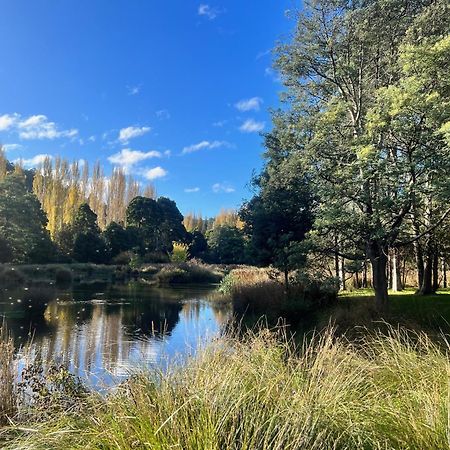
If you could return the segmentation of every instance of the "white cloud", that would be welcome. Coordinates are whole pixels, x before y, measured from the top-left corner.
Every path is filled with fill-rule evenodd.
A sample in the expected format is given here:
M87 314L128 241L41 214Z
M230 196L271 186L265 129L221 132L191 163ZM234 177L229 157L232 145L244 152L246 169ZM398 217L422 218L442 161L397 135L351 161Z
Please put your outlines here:
M11 114L13 115L7 114L3 114L5 115L0 116L0 131L5 131L11 128L16 122L19 116L16 114Z
M256 60L258 60L265 57L266 56L270 55L272 52L271 48L270 50L269 48L268 50L259 52L256 56Z
M93 135L89 137L88 140L90 142L95 142L96 140L96 136Z
M255 111L259 111L262 103L263 103L263 100L259 97L251 97L253 98L245 99L241 100L235 104L235 106L239 111L244 112L253 110Z
M22 145L18 144L2 144L4 145L0 145L0 146L3 150L7 152L9 151L13 151L18 149L22 147Z
M147 133L151 130L151 128L146 126L142 127L141 127L129 126L131 127L124 128L120 130L119 135L119 139L122 143L126 143L131 139L142 136L143 135Z
M29 159L25 159L19 158L12 162L16 163L20 163L24 165L24 167L35 167L40 165L41 164L48 158L52 159L52 156L48 154L39 154Z
M229 184L223 183L215 183L212 187L213 192L216 193L231 193L235 192L235 189L231 186Z
M170 112L166 109L163 109L156 111L156 113L155 113L158 118L162 120L165 119L167 120L171 118L171 116Z
M216 141L209 141L205 140L195 144L191 145L183 148L182 153L182 154L186 154L196 152L205 149L213 149L223 147L228 147L232 146L228 142L215 140Z
M72 138L78 135L78 129L59 130L55 123L48 120L47 116L41 114L29 116L28 118L21 118L20 114L15 113L13 114L5 114L0 117L0 131L13 130L17 132L20 138L25 140L38 139L54 139L64 137Z
M40 114L31 116L23 120L17 122L16 126L18 130L20 138L25 140L42 139L54 139L63 137L67 137L71 138L76 136L78 133L78 129L59 130L54 122L49 121L45 115Z
M259 132L263 130L265 126L265 122L258 122L252 119L248 119L239 128L241 132L248 133L254 133Z
M215 127L223 127L227 122L227 120L219 120L221 121L214 122L212 125Z
M280 76L279 73L272 68L270 67L266 67L265 70L265 76L271 78L273 82L275 82L279 83L282 81Z
M152 151L145 152L137 150L127 149L122 149L121 151L112 155L108 157L108 161L119 166L123 167L127 172L135 165L145 160L153 158L160 158L163 156L160 152L152 150Z
M141 87L140 85L136 86L127 86L128 94L133 96L139 94Z
M200 188L198 187L194 187L192 188L186 188L185 187L184 192L189 193L195 193L200 191Z
M142 174L146 179L151 181L156 179L165 177L168 173L166 170L159 166L149 169L143 169Z
M214 20L222 11L207 4L200 4L198 10L198 15L207 17L210 20Z

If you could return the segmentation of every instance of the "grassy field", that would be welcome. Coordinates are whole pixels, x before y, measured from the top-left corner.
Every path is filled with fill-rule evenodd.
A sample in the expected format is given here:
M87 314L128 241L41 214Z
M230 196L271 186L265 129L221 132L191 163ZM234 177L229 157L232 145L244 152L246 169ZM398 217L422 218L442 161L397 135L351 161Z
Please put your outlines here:
M392 329L386 334L369 334L356 345L329 332L308 339L308 344L298 347L280 331L276 333L266 330L256 333L247 333L243 339L223 338L203 350L184 367L173 367L169 373L137 373L106 398L90 393L60 407L61 395L51 398L23 417L13 417L0 432L0 446L5 449L115 449L120 450L143 449L268 450L295 449L322 450L377 449L442 450L449 449L449 348L436 347L426 335Z
M385 319L392 323L401 323L411 328L425 328L442 329L443 331L450 332L450 289L441 289L434 295L423 296L415 295L415 289L409 288L399 292L389 292L389 312ZM369 289L361 289L353 291L347 291L339 293L339 306L331 317L340 319L344 319L347 313L347 321L349 326L353 326L359 324L367 325L367 321L373 319L380 319L374 310L374 299L373 290Z

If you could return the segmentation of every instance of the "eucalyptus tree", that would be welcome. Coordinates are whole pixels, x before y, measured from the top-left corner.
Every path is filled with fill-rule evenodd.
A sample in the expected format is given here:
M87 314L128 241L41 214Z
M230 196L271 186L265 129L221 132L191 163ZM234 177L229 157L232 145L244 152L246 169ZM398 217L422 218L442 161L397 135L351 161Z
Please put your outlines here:
M389 248L408 243L403 236L409 229L409 221L420 198L440 198L440 206L448 193L444 177L450 160L449 148L445 140L446 126L446 103L449 93L442 78L438 79L442 86L436 89L432 77L445 69L448 53L445 39L439 43L440 35L424 44L406 44L408 31L428 9L431 2L390 0L359 2L332 0L315 0L307 5L298 18L295 34L291 42L279 48L278 66L288 89L287 98L291 106L288 123L291 133L296 135L295 149L287 157L299 160L310 176L319 201L315 213L315 233L325 235L337 254L353 259L366 252L371 261L377 308L384 309L388 306L387 260ZM434 211L421 234L427 234L441 222L447 211ZM413 129L415 142L398 140L410 136ZM421 60L417 73L412 61ZM420 238L414 234L409 241ZM422 110L417 116L415 107Z

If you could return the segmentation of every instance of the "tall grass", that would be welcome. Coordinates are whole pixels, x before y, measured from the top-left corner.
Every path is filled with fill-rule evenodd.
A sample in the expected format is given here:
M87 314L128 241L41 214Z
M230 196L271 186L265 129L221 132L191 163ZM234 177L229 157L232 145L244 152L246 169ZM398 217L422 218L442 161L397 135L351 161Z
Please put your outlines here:
M280 275L268 269L252 267L240 267L232 270L222 281L219 290L232 300L235 314L240 315L245 314L258 317L263 315L276 321L280 317L289 318L292 322L301 319L308 313L335 302L337 295L337 289L333 284L311 280L306 277L290 284L288 291L282 281Z
M387 334L371 334L356 345L329 332L311 337L299 348L281 331L274 333L266 330L246 334L244 339L222 338L201 351L184 366L175 368L167 373L141 373L134 376L105 399L92 395L82 401L83 413L67 411L44 422L27 423L7 432L11 440L5 441L4 449L209 449L269 449L273 450L290 449L326 450L331 449L407 449L412 450L449 449L449 347L435 345L425 334L414 334L390 328Z
M14 346L12 338L7 332L5 324L3 324L0 329L0 425L7 423L11 417L13 417L17 411L16 390L16 370L17 370L14 357Z

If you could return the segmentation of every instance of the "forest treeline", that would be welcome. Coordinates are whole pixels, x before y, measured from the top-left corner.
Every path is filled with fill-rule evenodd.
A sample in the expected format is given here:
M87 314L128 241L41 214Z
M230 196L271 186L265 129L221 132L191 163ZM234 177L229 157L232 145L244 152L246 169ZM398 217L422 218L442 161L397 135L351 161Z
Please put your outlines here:
M265 169L254 181L258 194L243 207L242 215L248 235L257 242L256 248L267 249L260 259L273 255L288 269L301 263L302 253L317 272L321 271L336 276L343 288L347 272L359 275L360 282L368 273L375 289L377 306L381 309L387 308L388 288L400 289L409 270L417 278L413 281L421 294L434 293L439 283L446 284L446 262L449 252L450 174L450 3L446 0L391 0L355 1L311 0L295 15L296 25L292 39L276 48L276 65L285 87L283 107L273 113L273 130L265 136Z
M151 262L169 262L176 243L184 254L183 258L199 258L205 261L221 263L239 263L245 260L245 240L236 211L223 209L215 218L204 218L200 215L190 213L183 217L174 201L164 197L157 198L156 191L152 185L141 187L140 183L116 167L109 177L105 176L101 165L96 163L91 173L87 164L72 163L60 158L47 158L36 168L27 170L18 162L10 163L0 149L0 262L30 263L69 262L115 263L120 264Z

